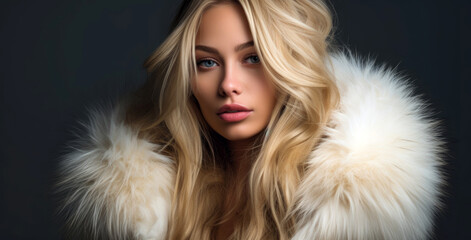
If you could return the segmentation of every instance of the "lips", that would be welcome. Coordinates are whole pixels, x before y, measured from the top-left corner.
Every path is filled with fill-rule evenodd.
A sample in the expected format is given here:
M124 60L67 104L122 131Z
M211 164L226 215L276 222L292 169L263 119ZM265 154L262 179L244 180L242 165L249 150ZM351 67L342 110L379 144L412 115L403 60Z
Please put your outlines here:
M223 120L227 122L236 122L241 121L247 118L252 112L253 111L239 104L227 104L223 106L218 110L217 115Z

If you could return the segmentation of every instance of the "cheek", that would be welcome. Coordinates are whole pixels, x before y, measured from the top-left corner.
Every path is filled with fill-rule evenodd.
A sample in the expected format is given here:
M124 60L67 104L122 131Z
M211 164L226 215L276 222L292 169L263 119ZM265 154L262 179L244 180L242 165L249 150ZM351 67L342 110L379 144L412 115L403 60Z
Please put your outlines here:
M257 101L261 103L264 107L265 111L269 111L271 112L275 104L276 100L276 90L274 85L270 79L266 77L264 73L258 73L256 77L257 79L258 80L252 82L255 84L252 84L251 88L253 92L254 95L257 96Z
M217 94L218 80L218 75L217 71L211 71L213 72L199 73L200 74L191 81L191 87L193 92L195 96L198 95L201 97L208 97L213 96Z
M200 112L204 120L208 123L212 122L211 121L210 117L212 110L211 106L208 104L212 103L204 96L208 96L203 93L199 91L195 91L197 92L193 92L193 94L195 97L200 110Z
M204 116L212 109L211 104L214 103L214 99L211 97L215 95L214 85L210 79L202 77L203 76L197 76L199 77L191 81L191 86L192 92L195 97L200 108Z

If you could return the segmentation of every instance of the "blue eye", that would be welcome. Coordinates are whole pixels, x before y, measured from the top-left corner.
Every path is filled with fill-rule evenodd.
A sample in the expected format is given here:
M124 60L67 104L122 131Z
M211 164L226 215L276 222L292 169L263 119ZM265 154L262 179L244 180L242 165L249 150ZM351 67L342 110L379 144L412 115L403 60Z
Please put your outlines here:
M209 59L205 59L200 61L196 64L204 68L211 68L217 66L217 63L214 61Z
M248 57L247 56L246 61L247 63L254 64L260 63L260 60L258 56L257 55L253 55Z

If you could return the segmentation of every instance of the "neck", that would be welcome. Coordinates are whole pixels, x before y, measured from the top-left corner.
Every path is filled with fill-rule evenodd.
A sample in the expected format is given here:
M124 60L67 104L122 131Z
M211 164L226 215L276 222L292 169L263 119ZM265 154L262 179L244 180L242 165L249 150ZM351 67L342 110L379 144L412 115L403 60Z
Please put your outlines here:
M227 145L230 151L230 158L231 166L226 179L226 196L224 200L222 219L223 219L222 224L218 225L216 231L216 239L226 239L234 232L234 228L238 221L240 221L240 213L244 206L247 198L246 191L246 177L251 167L253 160L251 157L251 152L253 152L254 145L256 138L252 137L253 138L236 141L228 141Z
M255 136L248 139L233 141L229 141L228 145L231 155L230 159L234 167L234 171L236 174L236 176L241 174L239 173L247 173L251 167L253 159L251 159L251 154L256 146L254 146L255 141L257 136Z

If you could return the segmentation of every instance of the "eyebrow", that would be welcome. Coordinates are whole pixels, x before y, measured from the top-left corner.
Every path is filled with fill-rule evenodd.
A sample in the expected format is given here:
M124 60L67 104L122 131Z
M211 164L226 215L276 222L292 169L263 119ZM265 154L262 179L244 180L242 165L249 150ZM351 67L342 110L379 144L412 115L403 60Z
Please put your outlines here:
M199 50L215 54L219 55L219 53L217 49L210 47L202 45L197 45L196 47L195 45L195 50ZM239 45L238 45L233 49L237 52L242 50L246 48L254 46L254 42L252 41L248 41L250 42L243 43Z
M250 41L239 45L234 48L234 50L237 51L235 52L240 51L246 48L254 46L254 42L252 41Z

